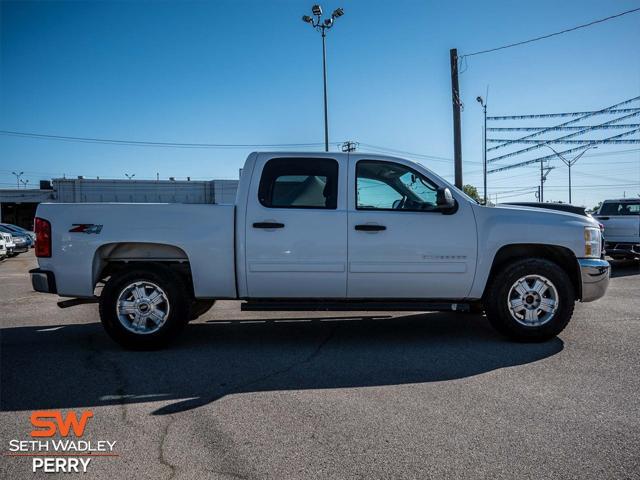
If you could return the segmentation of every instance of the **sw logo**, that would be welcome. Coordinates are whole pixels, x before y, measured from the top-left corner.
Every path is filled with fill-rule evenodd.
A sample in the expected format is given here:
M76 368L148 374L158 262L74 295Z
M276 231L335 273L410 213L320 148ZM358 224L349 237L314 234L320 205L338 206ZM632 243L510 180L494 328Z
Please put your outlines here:
M93 417L93 412L90 410L83 411L79 419L74 411L69 412L65 418L60 410L53 411L36 411L31 414L31 424L38 429L31 432L31 437L53 437L57 432L63 437L68 437L72 429L76 437L82 437L84 433L88 420Z

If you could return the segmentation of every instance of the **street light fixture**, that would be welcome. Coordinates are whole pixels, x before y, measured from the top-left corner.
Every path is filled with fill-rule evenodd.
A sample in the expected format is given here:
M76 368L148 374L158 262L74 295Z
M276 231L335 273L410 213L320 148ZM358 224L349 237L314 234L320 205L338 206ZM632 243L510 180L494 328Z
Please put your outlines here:
M135 173L133 174L129 174L125 173L125 177L126 176L128 180L131 180L134 176L135 178Z
M593 144L588 146L574 158L571 160L567 159L547 143L543 144L551 149L556 155L568 168L568 175L569 197L569 204L573 203L572 202L572 193L571 172L571 168L588 150L592 149L596 149L599 147Z
M328 127L327 74L326 71L326 31L334 26L334 20L344 15L344 11L341 7L334 10L330 18L321 19L322 14L322 10L321 6L316 4L312 8L312 13L315 19L307 15L302 16L302 20L306 23L310 24L315 30L321 32L322 42L323 68L323 81L324 103L324 123L325 151L329 152Z
M480 95L476 99L479 104L483 107L484 117L483 143L483 178L484 200L484 204L487 205L487 146L487 105L484 99Z
M12 171L12 174L16 176L17 186L19 188L20 188L20 184L21 178L24 173L23 171L17 173L14 171Z

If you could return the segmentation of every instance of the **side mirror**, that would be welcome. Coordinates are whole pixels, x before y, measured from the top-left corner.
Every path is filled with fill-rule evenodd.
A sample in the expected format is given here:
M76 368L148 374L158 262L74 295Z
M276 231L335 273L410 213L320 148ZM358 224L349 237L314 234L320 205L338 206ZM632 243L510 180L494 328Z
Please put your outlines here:
M444 214L449 214L454 213L457 209L457 204L451 193L450 189L446 187L439 187L436 192L436 202L438 209Z

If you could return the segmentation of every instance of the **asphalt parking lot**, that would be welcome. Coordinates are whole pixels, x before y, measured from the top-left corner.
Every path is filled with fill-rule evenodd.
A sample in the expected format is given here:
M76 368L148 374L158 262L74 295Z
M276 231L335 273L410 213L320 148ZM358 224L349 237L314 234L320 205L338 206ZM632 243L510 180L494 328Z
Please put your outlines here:
M560 337L543 344L513 344L496 335L482 316L466 314L325 314L240 312L238 302L221 302L190 326L170 350L151 352L126 352L103 334L95 304L60 310L55 296L32 293L27 272L36 262L31 253L0 262L1 373L1 436L5 453L9 439L30 439L32 410L90 408L94 413L84 439L116 441L117 457L92 458L88 478L240 478L245 479L368 478L640 478L640 265L616 262L608 296L593 304L578 304L573 320ZM4 456L0 472L1 478L32 478L30 458Z

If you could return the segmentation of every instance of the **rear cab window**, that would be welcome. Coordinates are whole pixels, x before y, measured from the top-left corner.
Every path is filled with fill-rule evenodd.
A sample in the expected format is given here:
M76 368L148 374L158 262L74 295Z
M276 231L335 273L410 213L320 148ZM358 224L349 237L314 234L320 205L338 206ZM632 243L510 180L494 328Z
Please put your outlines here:
M335 159L317 158L276 158L268 161L263 168L258 191L259 202L267 208L292 208L337 209L338 173L338 163Z
M640 215L640 201L635 202L604 202L598 214L599 215L607 215L614 216L618 215L622 216L633 215Z

